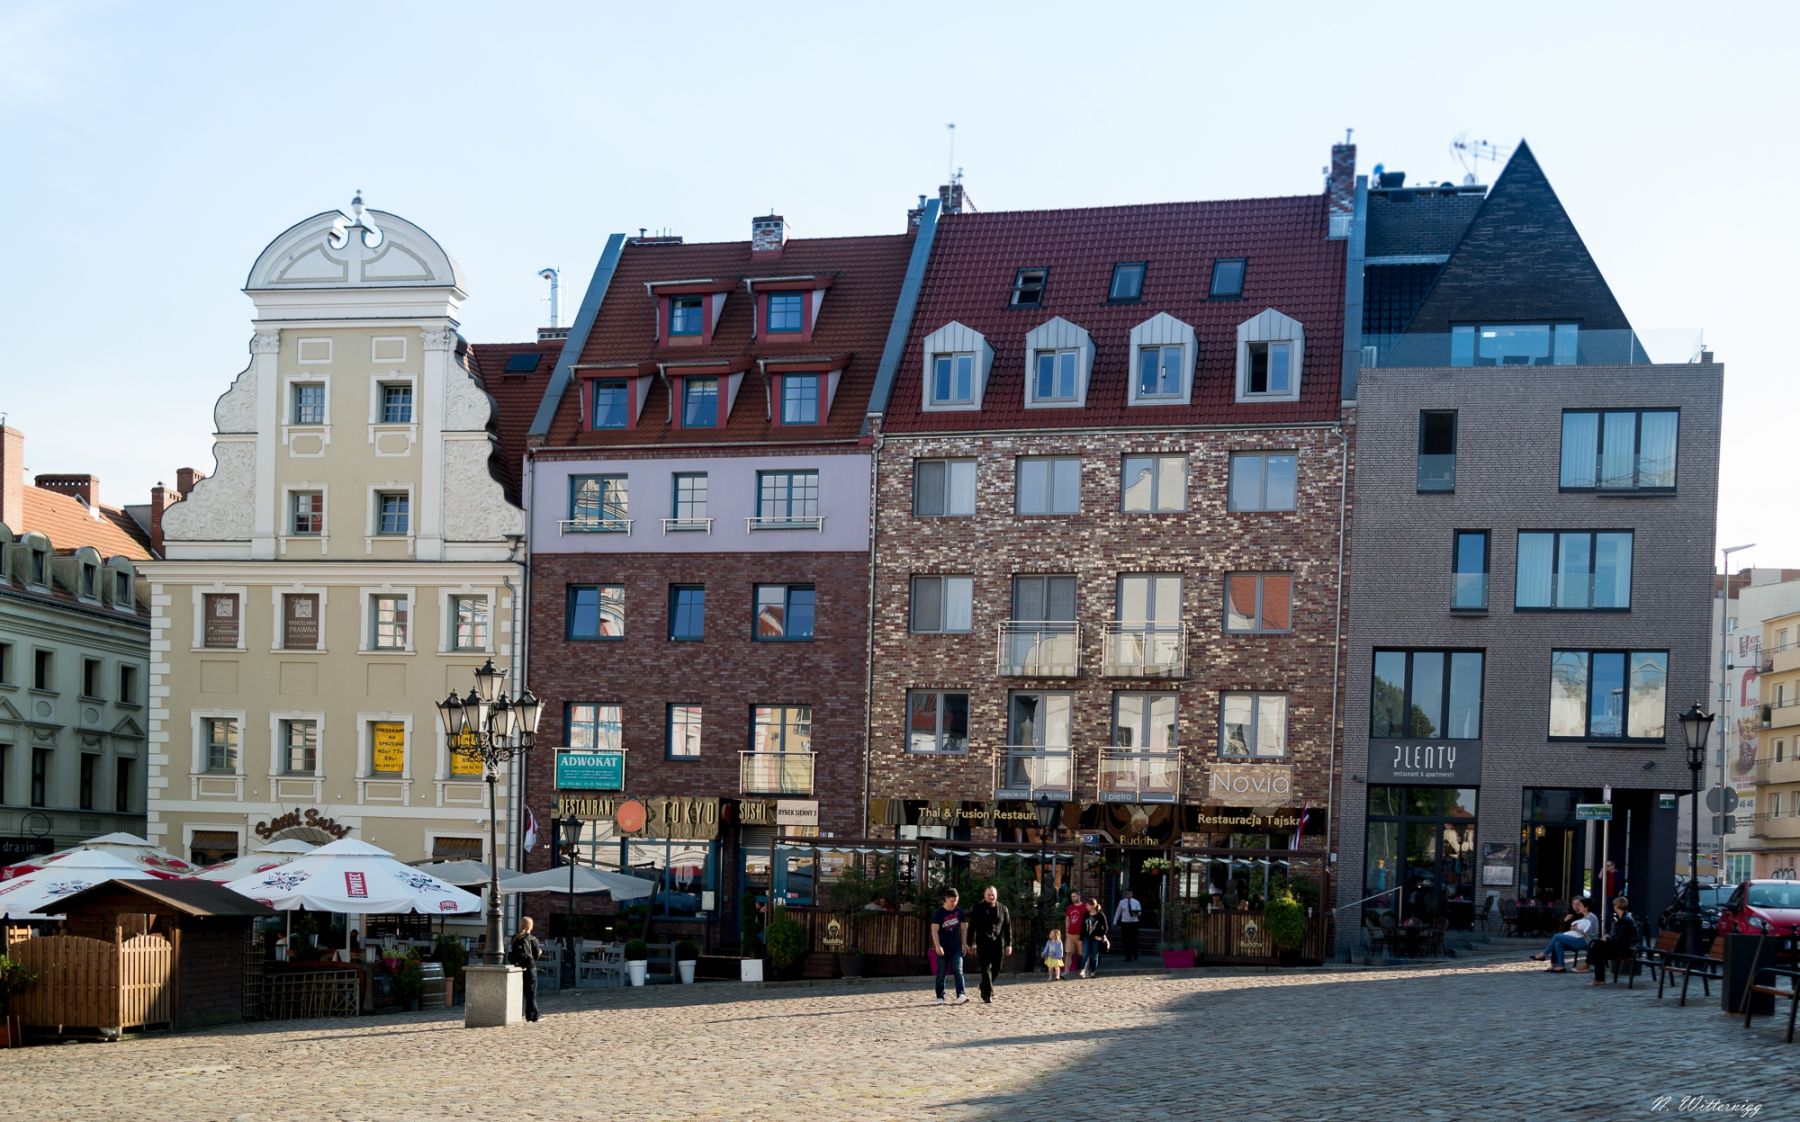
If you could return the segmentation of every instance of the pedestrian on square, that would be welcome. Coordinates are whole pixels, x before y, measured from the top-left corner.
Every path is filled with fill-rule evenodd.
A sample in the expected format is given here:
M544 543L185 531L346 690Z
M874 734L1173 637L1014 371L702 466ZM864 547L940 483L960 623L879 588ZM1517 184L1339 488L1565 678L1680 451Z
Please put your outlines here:
M1565 918L1571 922L1568 931L1553 936L1543 952L1533 955L1533 960L1542 961L1548 958L1551 964L1547 972L1567 972L1564 963L1564 955L1566 951L1585 949L1596 933L1597 926L1595 917L1590 914L1585 900L1578 897L1572 900L1573 911Z
M1062 980L1065 958L1065 947L1060 930L1052 929L1042 949L1042 961L1048 972L1048 980L1055 981Z
M1621 894L1613 900L1614 918L1611 934L1590 943L1588 957L1593 976L1592 985L1604 986L1607 962L1613 962L1615 979L1622 965L1633 961L1639 933L1635 921L1628 911L1629 899Z
M998 973L1005 957L1012 953L1012 929L1009 910L998 899L997 889L991 885L984 889L982 901L972 908L968 918L968 926L973 939L981 976L980 991L984 1003L991 1003Z
M1139 938L1139 928L1142 912L1142 904L1136 900L1132 888L1126 887L1112 918L1113 926L1119 930L1122 936L1124 957L1126 961L1134 961L1138 958Z
M1084 921L1084 943L1086 950L1081 973L1082 977L1091 978L1097 975L1101 964L1103 949L1110 949L1110 930L1107 918L1098 896L1091 896Z
M1087 909L1080 893L1076 892L1071 895L1070 901L1064 911L1067 959L1068 970L1072 974L1080 974L1083 962L1083 939L1084 923Z
M536 1022L541 1018L537 1003L537 980L536 963L543 953L542 943L533 935L534 920L528 916L521 919L519 927L512 939L507 954L508 963L523 969L523 994L525 1018L529 1022Z
M963 963L963 933L964 914L958 905L959 893L954 887L948 887L943 890L940 906L933 912L930 925L931 947L937 957L935 976L936 1005L946 1004L945 989L946 975L953 975L955 986L955 1004L961 1004L967 1001Z

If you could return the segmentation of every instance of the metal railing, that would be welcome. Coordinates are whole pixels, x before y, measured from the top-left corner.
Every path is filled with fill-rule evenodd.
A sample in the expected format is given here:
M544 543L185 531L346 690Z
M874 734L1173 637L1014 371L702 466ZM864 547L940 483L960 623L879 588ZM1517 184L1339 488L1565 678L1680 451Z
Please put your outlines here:
M662 534L689 532L711 534L714 520L709 517L701 518L662 518L661 523Z
M746 516L746 532L754 532L764 530L815 530L822 533L825 520L823 515L807 516L793 516L772 515L768 516Z
M816 754L812 752L778 753L761 753L743 750L740 754L740 793L768 795L809 795L813 792Z
M1112 677L1139 677L1170 678L1186 676L1186 624L1178 622L1134 621L1111 621L1103 624L1102 675Z
M1098 800L1102 802L1153 803L1179 803L1181 794L1181 752L1179 748L1155 749L1109 746L1099 750Z
M1041 797L1059 801L1070 801L1073 797L1073 746L1027 746L1004 746L996 751L994 786L996 799L1032 801Z
M1606 330L1557 331L1553 320L1537 328L1511 324L1490 325L1472 332L1364 334L1361 366L1395 368L1526 366L1566 366L1687 364L1700 361L1707 348L1698 329Z
M578 533L618 533L631 534L633 520L626 518L582 517L558 521L561 534Z
M997 671L998 676L1067 678L1079 676L1081 660L1080 625L1074 621L1029 621L1007 620L998 625Z

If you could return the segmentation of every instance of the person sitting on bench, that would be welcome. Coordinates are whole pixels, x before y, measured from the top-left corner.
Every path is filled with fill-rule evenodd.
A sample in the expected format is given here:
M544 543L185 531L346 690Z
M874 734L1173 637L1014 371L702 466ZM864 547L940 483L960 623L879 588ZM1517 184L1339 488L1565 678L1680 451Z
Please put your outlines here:
M1629 899L1623 895L1613 898L1614 914L1611 933L1592 944L1588 951L1588 959L1594 975L1591 985L1606 985L1606 967L1609 962L1614 963L1615 977L1623 965L1633 961L1638 940L1638 932L1634 918L1628 913Z
M1542 961L1548 958L1551 964L1547 972L1567 972L1564 962L1565 951L1583 951L1595 933L1596 921L1590 912L1584 899L1576 898L1572 902L1573 912L1567 917L1570 921L1569 929L1552 937L1543 952L1531 956L1535 961Z

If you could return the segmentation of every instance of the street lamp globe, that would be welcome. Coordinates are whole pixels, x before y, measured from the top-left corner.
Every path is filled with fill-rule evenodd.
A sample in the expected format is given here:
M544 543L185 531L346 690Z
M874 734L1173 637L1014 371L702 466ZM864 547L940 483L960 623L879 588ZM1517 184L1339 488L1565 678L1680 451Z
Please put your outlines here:
M442 726L447 737L454 738L460 735L463 730L463 703L453 689L444 701L437 703Z
M1039 828L1047 830L1055 823L1058 812L1058 804L1046 795L1040 795L1034 804L1034 811Z
M1683 727L1690 768L1697 770L1704 767L1706 747L1715 715L1702 710L1696 700L1679 718Z

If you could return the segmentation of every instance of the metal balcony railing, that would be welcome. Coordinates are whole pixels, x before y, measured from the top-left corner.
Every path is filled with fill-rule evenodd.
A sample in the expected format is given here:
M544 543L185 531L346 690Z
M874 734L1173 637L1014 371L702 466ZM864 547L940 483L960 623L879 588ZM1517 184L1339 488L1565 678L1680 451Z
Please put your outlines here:
M740 756L740 793L762 795L812 795L814 788L815 760L816 754L812 752L768 753L741 751Z
M1041 797L1059 801L1070 801L1073 796L1073 754L1071 746L1004 746L995 753L995 799L1032 801Z
M814 530L822 533L825 519L822 515L809 516L787 515L770 515L766 516L746 516L746 532L753 532L767 530Z
M1104 802L1151 803L1179 803L1181 793L1181 752L1180 748L1154 749L1111 746L1099 749L1098 800Z
M1008 620L998 624L997 674L1001 676L1071 678L1079 675L1081 654L1080 625L1074 621L1028 621Z
M713 520L709 517L703 517L697 518L664 518L660 521L663 534L689 532L711 535Z
M618 533L631 534L633 520L626 518L588 517L559 520L559 531L564 534L577 533Z
M1176 678L1185 676L1186 628L1185 623L1148 621L1113 621L1103 624L1103 675L1110 677Z

